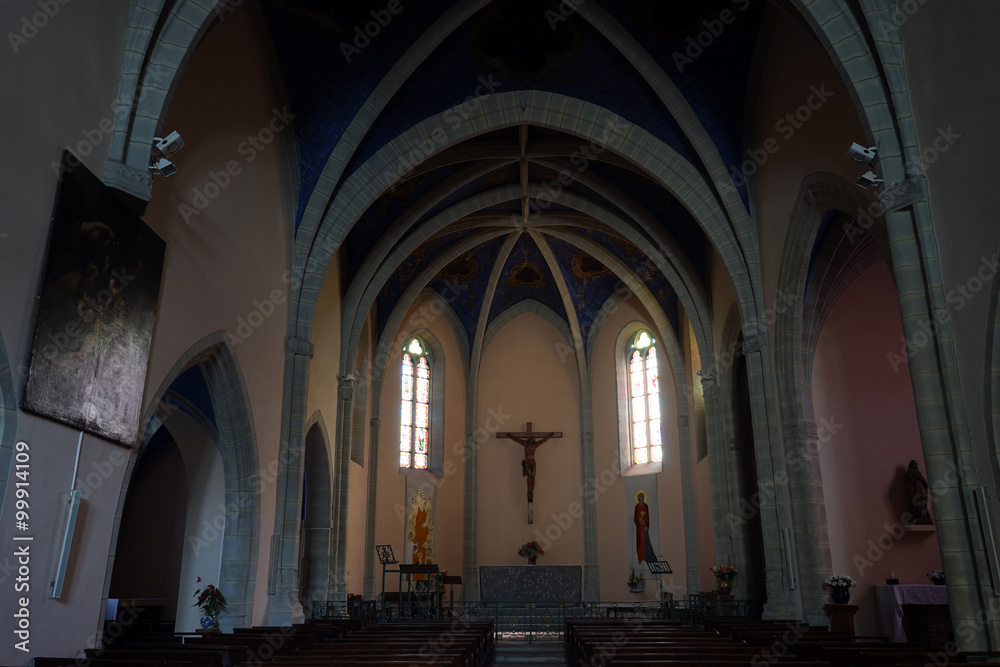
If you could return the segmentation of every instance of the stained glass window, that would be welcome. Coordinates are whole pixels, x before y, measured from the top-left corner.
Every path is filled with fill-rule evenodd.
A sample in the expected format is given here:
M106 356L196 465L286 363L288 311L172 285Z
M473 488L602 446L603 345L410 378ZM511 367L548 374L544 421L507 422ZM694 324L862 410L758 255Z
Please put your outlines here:
M400 431L400 467L418 469L427 469L429 461L428 454L430 410L430 358L426 347L418 338L413 338L403 347L402 364L402 381Z
M640 464L662 461L662 444L660 428L661 423L660 415L656 342L648 332L640 331L633 340L628 353L628 362L630 397L629 409L631 428L633 463Z

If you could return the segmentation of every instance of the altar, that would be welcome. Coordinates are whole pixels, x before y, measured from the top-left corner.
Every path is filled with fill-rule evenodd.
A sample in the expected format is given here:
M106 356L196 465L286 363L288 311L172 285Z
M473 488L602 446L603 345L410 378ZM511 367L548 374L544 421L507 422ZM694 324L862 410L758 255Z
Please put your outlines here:
M936 608L947 618L946 622L950 627L950 615L948 615L948 600L946 587L942 585L898 585L892 586L875 585L874 588L881 632L892 642L916 641L917 637L908 637L905 629L904 607L914 612L921 608L930 611ZM926 635L928 631L925 627L923 632L918 634Z
M525 566L480 566L480 599L485 602L544 602L577 603L582 602L582 565L529 565Z

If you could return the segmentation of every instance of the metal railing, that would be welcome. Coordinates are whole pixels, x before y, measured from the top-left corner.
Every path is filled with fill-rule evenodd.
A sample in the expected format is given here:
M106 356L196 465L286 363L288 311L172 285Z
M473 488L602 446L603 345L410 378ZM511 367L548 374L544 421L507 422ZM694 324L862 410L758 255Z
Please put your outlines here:
M560 603L526 602L430 602L413 598L396 601L316 601L312 607L312 618L351 618L362 627L401 620L445 619L489 620L493 622L497 640L516 639L530 642L540 638L564 638L567 618L667 619L680 621L685 625L700 627L706 618L760 618L764 607L760 601L733 599L694 599L658 602Z

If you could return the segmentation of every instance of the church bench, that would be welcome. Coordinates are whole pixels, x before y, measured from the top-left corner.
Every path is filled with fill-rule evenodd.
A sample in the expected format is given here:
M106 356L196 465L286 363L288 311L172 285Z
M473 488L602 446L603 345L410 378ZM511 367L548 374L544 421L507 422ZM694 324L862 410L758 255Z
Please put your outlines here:
M247 631L233 634L218 634L191 636L185 637L184 645L189 646L206 646L204 645L243 647L246 656L272 656L293 655L296 651L309 646L313 641L307 637L299 638L272 632L257 632Z
M103 658L86 659L87 667L122 667L126 666L133 667L162 667L166 665L181 667L186 667L192 664L184 661L159 659L147 660L134 659L122 660ZM33 667L79 667L81 661L77 658L64 658L34 657L32 663Z
M410 641L397 642L375 641L358 641L360 642L343 643L339 642L320 648L314 648L299 652L296 657L301 657L305 658L324 655L340 657L356 656L398 654L418 654L424 656L455 656L464 661L475 662L484 655L472 643L464 644L459 643L448 647L432 648Z
M656 656L663 660L688 662L709 663L718 661L748 663L760 657L760 651L719 650L703 651L682 651L664 650L657 647L637 646L635 647L608 647L604 649L595 648L583 657L586 662L591 663L606 661L614 662L620 660L632 659L641 657Z
M656 654L649 654L644 656L640 655L621 658L612 658L604 662L593 663L599 665L612 665L616 667L624 667L646 665L662 665L666 667L755 667L762 662L768 664L766 660L759 659L755 662L751 659L741 661L724 660L675 660ZM828 663L808 661L780 660L773 664L782 667L835 667Z
M159 661L161 665L166 661L174 662L181 661L193 667L226 667L237 664L242 654L227 647L212 647L186 648L182 645L167 644L157 647L144 647L132 649L85 649L84 654L88 660L126 661L135 659L141 661Z
M248 628L237 627L233 628L233 635L268 635L275 639L282 638L286 641L290 641L297 646L304 646L314 642L323 641L325 634L320 628L299 624L290 626L256 626Z
M901 649L893 647L885 648L830 645L820 648L818 655L822 659L836 665L856 665L860 666L877 665L894 665L898 663L929 662L928 652L927 648L915 648ZM802 650L803 656L807 653Z
M381 657L370 660L360 660L354 659L346 660L333 657L328 657L318 661L303 661L296 658L281 659L283 661L267 664L276 664L282 667L315 667L320 664L326 667L374 667L380 665L422 665L442 667L458 667L465 664L439 659L407 658L391 658Z

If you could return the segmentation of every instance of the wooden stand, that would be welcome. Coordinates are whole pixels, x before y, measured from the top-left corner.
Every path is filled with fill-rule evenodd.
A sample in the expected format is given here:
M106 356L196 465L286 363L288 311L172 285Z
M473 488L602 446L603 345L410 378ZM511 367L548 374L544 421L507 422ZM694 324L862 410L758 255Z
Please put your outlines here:
M854 618L859 608L857 605L844 604L825 604L823 608L830 621L830 631L840 633L848 633L852 636L855 636Z
M206 629L200 628L195 630L196 634L203 635L217 634L221 634L221 629L217 627L213 628Z

